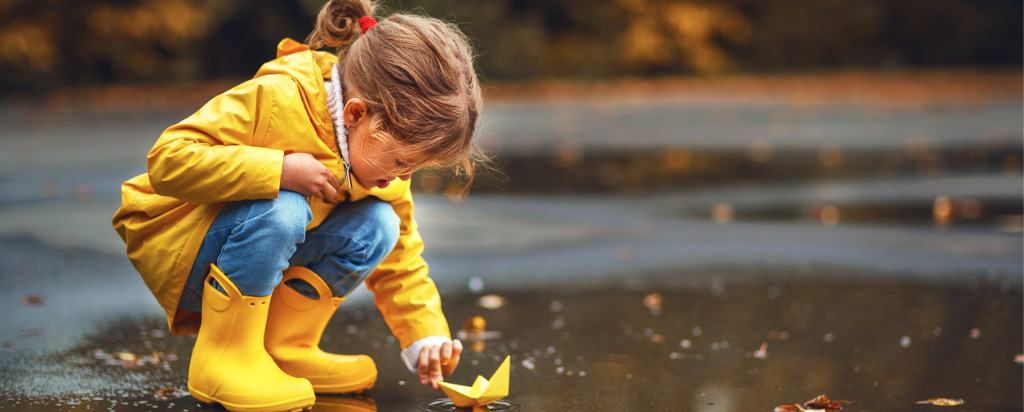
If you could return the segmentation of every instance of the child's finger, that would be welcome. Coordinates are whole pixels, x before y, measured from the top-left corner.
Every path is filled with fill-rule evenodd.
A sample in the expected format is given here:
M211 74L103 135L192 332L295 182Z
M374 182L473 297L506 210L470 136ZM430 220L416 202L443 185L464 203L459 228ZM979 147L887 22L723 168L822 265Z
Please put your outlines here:
M453 340L451 348L452 348L451 355L445 364L442 370L443 375L446 377L451 375L459 364L461 353L463 349L460 340Z
M432 386L436 389L439 388L436 382L443 380L443 375L441 370L442 366L441 361L441 346L432 345L429 350L430 358L429 362L430 368L430 377Z
M331 184L332 180L328 180L326 185L325 183L322 190L325 196L323 199L326 201L332 200L336 198L338 193L337 189Z
M418 371L422 384L430 384L434 390L441 389L436 382L444 380L440 371L440 347L432 344L421 349L418 366Z
M421 349L418 360L417 370L420 380L422 384L427 384L429 381L429 374L430 370L429 359L429 347L426 346Z
M320 172L319 184L324 195L324 200L334 199L337 195L339 187L336 177L333 174L326 166L321 165L322 168Z
M452 355L453 351L452 342L446 342L442 344L440 351L440 364L445 365L448 363Z
M452 349L452 356L450 362L457 364L460 358L461 354L463 350L463 346L461 342L457 340L453 340Z
M336 192L340 192L341 190L340 182L338 180L332 173L331 175L328 179L328 183L334 188Z

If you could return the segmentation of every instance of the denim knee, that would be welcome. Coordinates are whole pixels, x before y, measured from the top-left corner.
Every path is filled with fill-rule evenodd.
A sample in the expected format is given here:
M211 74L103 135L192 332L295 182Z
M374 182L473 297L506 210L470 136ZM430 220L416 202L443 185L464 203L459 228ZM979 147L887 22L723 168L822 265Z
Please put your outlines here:
M209 271L210 264L217 264L246 296L266 296L280 280L280 271L288 265L288 258L305 238L305 228L312 219L312 213L304 197L298 193L283 190L276 199L259 199L230 202L221 210L205 236L189 274L179 307L186 310L200 311L203 283Z
M292 266L303 266L318 274L331 287L333 296L341 297L347 295L361 282L391 253L399 239L401 221L390 204L375 198L367 198L356 202L339 204L319 226L307 232L305 242L299 245L289 261Z
M268 231L282 241L290 244L301 243L305 236L306 228L312 220L312 212L304 197L296 192L288 191L281 191L277 199L268 199L253 202L247 216L238 216L237 224L253 225L261 231Z
M235 218L234 227L219 252L216 263L245 296L268 296L281 278L281 271L287 267L289 258L305 239L305 228L312 219L312 213L304 197L294 192L280 191L278 198L243 201L242 208Z

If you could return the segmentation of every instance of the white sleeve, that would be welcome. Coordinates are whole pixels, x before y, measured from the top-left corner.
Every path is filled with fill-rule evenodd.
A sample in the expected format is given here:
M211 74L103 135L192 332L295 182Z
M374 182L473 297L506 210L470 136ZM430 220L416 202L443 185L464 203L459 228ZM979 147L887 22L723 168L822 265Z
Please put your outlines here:
M419 339L411 344L401 352L401 357L407 367L411 372L416 373L419 359L419 354L423 347L435 344L439 345L447 342L451 342L450 338L443 336L430 336Z

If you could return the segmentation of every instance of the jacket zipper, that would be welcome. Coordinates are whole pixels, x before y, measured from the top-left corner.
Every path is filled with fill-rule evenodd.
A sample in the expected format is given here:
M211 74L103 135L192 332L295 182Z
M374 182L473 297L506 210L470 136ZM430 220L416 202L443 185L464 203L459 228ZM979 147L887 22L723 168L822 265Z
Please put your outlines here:
M353 186L351 180L351 167L347 162L343 161L343 162L345 169L345 175L344 180L347 180L349 190L353 189ZM343 183L340 180L339 183Z

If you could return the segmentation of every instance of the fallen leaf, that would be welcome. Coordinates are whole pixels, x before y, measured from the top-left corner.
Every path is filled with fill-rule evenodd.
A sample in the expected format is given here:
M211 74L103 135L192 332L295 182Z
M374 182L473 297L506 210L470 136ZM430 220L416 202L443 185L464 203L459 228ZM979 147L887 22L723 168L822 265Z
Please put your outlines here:
M663 300L662 296L658 293L652 293L644 297L644 303L645 307L650 308L654 306L661 306Z
M839 400L830 401L825 395L821 395L810 401L804 403L804 406L808 408L831 410L837 410L842 409L842 403L853 403L849 401Z
M182 390L177 388L169 387L168 387L155 391L154 396L159 400L170 400L186 396L188 395L188 392Z
M501 337L501 332L497 331L486 331L486 320L480 316L473 316L466 321L456 335L459 339L471 343L471 348L477 352L482 352L485 347L484 340L496 339Z
M806 402L802 406L799 404L778 406L775 408L775 412L790 412L794 411L813 412L818 412L820 411L829 412L841 410L843 403L854 403L850 401L840 400L829 400L826 395L821 395L811 400Z
M764 342L758 350L753 353L753 357L757 359L765 359L767 356L767 342Z
M954 406L961 405L965 402L961 399L939 398L934 398L923 401L919 401L915 404L929 404L939 406Z
M119 351L114 354L116 357L123 361L135 361L139 358L136 355L130 352L126 351Z
M477 332L484 331L486 327L486 321L483 317L479 316L473 316L466 321L461 329L468 331L475 331Z
M45 304L45 299L43 295L39 294L27 294L22 297L22 304L25 306L41 306Z
M661 295L657 293L652 293L644 297L644 306L648 308L651 314L656 316L661 313L661 307L663 299Z
M151 355L137 355L126 350L120 350L113 353L108 353L101 349L96 349L92 351L93 358L100 360L107 365L113 365L133 369L150 365L158 365L162 363L172 362L177 360L177 356L175 351L164 353L153 351Z

